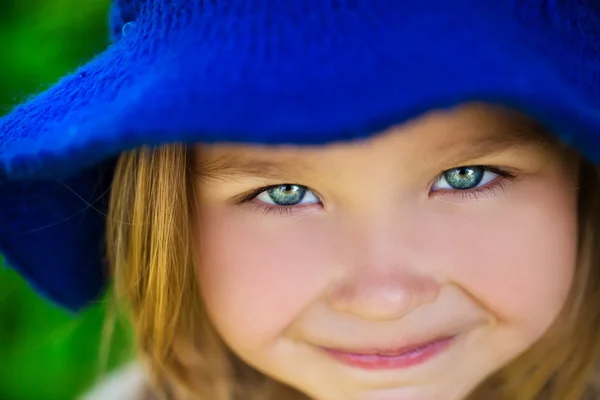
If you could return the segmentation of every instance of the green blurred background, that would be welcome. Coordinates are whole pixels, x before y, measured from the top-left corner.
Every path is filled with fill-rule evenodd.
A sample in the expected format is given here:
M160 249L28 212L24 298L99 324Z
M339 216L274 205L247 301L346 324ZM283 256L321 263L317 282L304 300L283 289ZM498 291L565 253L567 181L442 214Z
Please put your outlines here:
M5 266L0 257L0 400L63 400L74 399L92 385L99 376L124 361L129 353L129 333L123 326L117 326L108 354L108 362L102 362L101 345L106 309L105 305L98 304L75 317L37 297L15 273ZM9 111L14 105L51 84L104 49L108 43L108 18L110 0L0 0L0 115Z

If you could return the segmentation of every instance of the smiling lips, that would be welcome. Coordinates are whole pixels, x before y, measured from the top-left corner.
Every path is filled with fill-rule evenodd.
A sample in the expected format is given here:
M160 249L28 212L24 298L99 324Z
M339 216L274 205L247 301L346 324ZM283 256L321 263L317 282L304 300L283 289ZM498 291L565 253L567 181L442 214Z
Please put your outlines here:
M454 341L457 336L451 336L438 339L425 343L407 346L399 349L365 350L341 350L329 348L322 348L327 354L336 360L348 365L365 369L399 369L412 367L425 362L437 355L450 346Z

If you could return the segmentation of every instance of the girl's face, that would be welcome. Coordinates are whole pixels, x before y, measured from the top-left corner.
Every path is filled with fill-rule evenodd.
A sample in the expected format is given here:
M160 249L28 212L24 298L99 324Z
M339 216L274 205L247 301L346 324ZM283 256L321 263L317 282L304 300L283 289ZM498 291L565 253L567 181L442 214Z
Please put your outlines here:
M319 400L409 400L462 399L493 372L530 347L548 329L568 297L575 269L577 236L575 161L549 144L542 144L533 125L511 113L482 105L471 105L449 111L433 113L364 141L310 148L229 146L221 145L198 147L199 214L195 228L199 238L196 248L199 286L212 323L229 347L249 365Z

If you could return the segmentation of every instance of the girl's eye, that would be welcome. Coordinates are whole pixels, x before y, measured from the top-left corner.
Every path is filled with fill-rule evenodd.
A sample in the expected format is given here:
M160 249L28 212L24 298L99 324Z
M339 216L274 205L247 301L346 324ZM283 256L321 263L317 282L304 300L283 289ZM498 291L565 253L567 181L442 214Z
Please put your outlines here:
M260 192L253 198L267 204L278 206L293 206L310 203L319 203L319 200L314 193L304 186L292 184L284 184L282 185L274 186Z
M492 171L492 169L484 166L463 166L451 169L450 169L443 172L436 181L432 187L432 191L441 190L456 190L465 191L475 189L489 183L501 175L500 173Z

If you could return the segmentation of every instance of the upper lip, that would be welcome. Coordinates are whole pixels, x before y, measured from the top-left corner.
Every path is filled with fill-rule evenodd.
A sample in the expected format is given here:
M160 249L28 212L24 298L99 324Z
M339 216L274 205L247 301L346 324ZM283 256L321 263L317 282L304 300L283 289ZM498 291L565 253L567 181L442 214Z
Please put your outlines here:
M439 335L429 339L407 342L410 344L404 344L397 346L372 346L370 347L366 346L362 347L330 346L319 346L322 348L329 351L361 355L372 355L391 356L400 355L408 352L434 343L440 341L452 339L457 335L453 334L449 334L447 335Z

